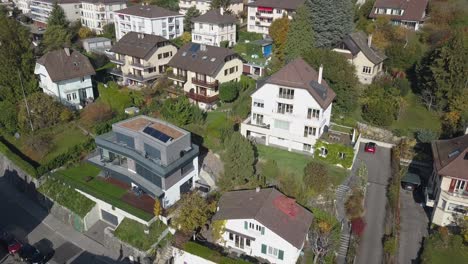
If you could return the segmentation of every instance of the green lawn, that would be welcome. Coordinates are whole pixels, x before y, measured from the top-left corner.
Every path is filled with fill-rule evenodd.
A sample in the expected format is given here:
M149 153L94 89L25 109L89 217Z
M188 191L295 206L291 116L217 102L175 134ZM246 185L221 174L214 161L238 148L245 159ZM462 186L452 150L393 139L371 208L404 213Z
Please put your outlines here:
M420 102L417 96L412 93L410 93L405 97L406 105L399 119L392 124L391 128L394 129L412 130L420 128L431 129L431 130L440 131L441 126L439 118L435 112L430 111L422 104Z
M209 112L208 113L206 119L206 125L204 139L205 140L204 145L211 149L217 150L220 146L221 131L220 128L224 127L224 125L227 121L227 113L223 112L213 111Z
M144 231L147 227L137 221L125 218L119 225L115 231L114 235L121 240L130 244L141 250L147 251L153 244L157 242L161 234L167 227L160 221L155 221L149 228L149 234L145 234ZM168 241L160 241L166 243Z
M43 194L52 199L59 204L69 209L81 217L85 217L88 212L94 207L95 203L91 200L87 198L83 195L74 190L74 188L71 188L65 185L60 181L53 178L50 178L43 184L38 188L38 191Z
M262 145L257 145L258 154L260 160L274 160L277 164L279 168L286 171L286 172L294 174L298 177L302 178L303 173L304 169L308 162L315 160L310 156L302 154ZM340 167L328 164L321 161L316 160L314 161L321 162L327 166L330 175L332 179L332 183L335 185L339 185L346 177L347 173L347 170Z
M100 171L100 169L93 165L86 162L84 162L75 167L55 172L53 176L66 182L72 186L108 203L116 207L147 221L153 218L154 216L138 208L136 208L126 203L122 200L122 196L128 192L125 190L116 186L106 182L97 176Z
M433 264L438 264L459 263L468 263L468 251L462 249L442 248L438 247L440 248L433 248L429 254L430 256L430 263Z
M234 259L226 257L225 257L220 253L209 248L194 242L191 242L191 241L184 244L184 250L189 253L193 254L216 263L223 264L246 264L251 263L240 259Z

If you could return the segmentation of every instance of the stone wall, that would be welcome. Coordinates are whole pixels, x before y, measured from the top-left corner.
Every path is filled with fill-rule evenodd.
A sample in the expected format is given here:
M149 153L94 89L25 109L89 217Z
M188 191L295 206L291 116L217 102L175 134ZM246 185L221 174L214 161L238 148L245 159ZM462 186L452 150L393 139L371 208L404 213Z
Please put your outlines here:
M25 193L34 198L36 194L36 188L42 184L40 180L36 179L23 171L22 169L17 166L9 159L5 155L0 154L0 177L5 177L8 181L10 183L21 191Z
M142 263L144 258L148 257L148 253L140 250L122 241L113 235L115 230L110 227L106 227L104 231L104 246L110 250L120 255L127 256L133 256L135 260L138 260L138 263Z
M366 138L374 140L388 143L393 144L397 144L400 140L401 138L394 136L392 132L388 130L382 128L371 126L370 125L359 122L358 121L357 126L359 131L364 138Z

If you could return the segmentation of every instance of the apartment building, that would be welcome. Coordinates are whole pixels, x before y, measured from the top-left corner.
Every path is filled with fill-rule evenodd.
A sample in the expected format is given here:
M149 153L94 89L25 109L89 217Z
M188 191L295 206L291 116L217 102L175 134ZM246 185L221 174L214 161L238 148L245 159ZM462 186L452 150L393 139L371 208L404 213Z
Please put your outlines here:
M194 6L195 6L197 10L199 10L201 14L205 14L207 12L211 9L211 0L180 0L179 3L179 13L185 15L188 9ZM237 15L241 12L243 11L244 5L243 0L231 0L230 3L229 9L233 15Z
M183 22L184 16L176 12L152 5L135 5L121 10L115 11L114 17L116 37L117 41L124 36L128 32L132 31L140 33L151 34L161 36L167 39L172 39L181 36L183 32Z
M45 94L52 96L65 105L78 108L82 108L88 103L94 101L94 96L91 77L95 72L92 65L87 57L75 50L66 48L64 49L50 51L37 60L34 72L39 77L39 86Z
M15 0L13 1L18 9L24 14L26 14L30 12L30 6L31 0Z
M286 16L290 19L292 19L292 16L297 8L304 3L305 0L290 0L286 1L268 0L258 0L247 3L247 11L248 15L247 20L247 31L259 33L264 35L268 35L270 26L273 20Z
M97 136L95 140L97 147L96 153L89 158L89 162L101 168L105 177L110 177L115 181L130 185L135 189L141 190L144 194L160 200L162 207L167 208L180 199L181 195L191 190L198 179L198 146L191 143L191 133L164 121L146 116L138 116L113 124L111 132Z
M32 19L37 26L41 26L45 27L47 25L47 21L55 3L56 3L64 10L66 17L68 21L72 22L80 20L81 14L81 4L82 0L31 0L30 5L31 15Z
M217 243L226 248L230 248L252 257L257 257L270 263L285 264L293 264L297 262L305 243L309 228L312 222L313 214L301 206L293 199L286 196L274 188L270 188L262 189L258 188L254 190L231 191L223 194L218 203L218 208L213 218L213 221L226 221L222 239Z
M91 29L97 34L101 34L103 31L103 27L108 24L114 22L114 11L123 9L127 7L127 0L82 0L81 9L81 21L82 25Z
M426 206L433 207L432 218L432 223L441 226L452 225L456 223L457 218L462 218L468 216L468 134L456 138L445 140L439 140L433 141L431 145L433 156L433 172L426 191Z
M198 17L192 19L193 24L192 35L192 42L195 43L210 45L215 46L220 46L221 42L225 41L229 41L229 46L235 45L236 41L236 18L233 16L225 13L223 9L219 10L211 10L204 14Z
M172 68L172 72L168 74L169 79L174 80L174 86L180 88L189 98L193 102L203 109L212 109L216 107L216 102L218 101L219 85L226 82L239 81L242 73L242 60L233 50L225 48L195 43L188 43L179 49L177 53L171 60L168 65Z
M322 77L323 71L322 66L317 72L301 58L297 58L285 66L280 70L261 83L257 83L257 88L251 95L252 100L251 115L241 125L241 131L242 135L263 144L270 145L301 152L313 153L313 147L316 142L329 127L333 100L336 94Z
M383 72L383 61L387 58L383 52L372 45L372 35L367 36L364 32L360 31L351 33L343 38L342 42L333 50L342 54L355 66L357 76L360 82L364 84L370 84L376 76Z
M116 54L110 60L118 66L109 73L120 78L124 85L144 85L152 82L163 74L166 70L166 66L171 59L177 52L177 47L164 37L148 34L133 32L129 32L124 36L112 47L111 51Z
M426 18L426 12L428 5L429 0L376 0L369 16L371 18L375 19L382 16L388 17L394 25L400 25L413 30L419 30Z

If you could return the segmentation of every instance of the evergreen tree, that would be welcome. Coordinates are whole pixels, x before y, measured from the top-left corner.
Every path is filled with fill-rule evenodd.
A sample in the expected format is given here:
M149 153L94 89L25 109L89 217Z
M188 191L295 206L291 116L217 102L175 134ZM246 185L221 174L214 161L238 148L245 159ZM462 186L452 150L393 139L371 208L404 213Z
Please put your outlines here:
M191 32L192 30L192 26L191 28L192 23L192 19L201 15L201 14L198 9L194 6L191 6L187 11L185 15L184 22L184 31L187 32Z
M344 36L352 32L354 27L353 20L354 18L353 5L350 0L307 0L312 2L312 27L314 31L315 41L315 46L321 48L330 48L337 44Z
M61 6L59 6L57 2L55 2L52 10L47 21L48 28L50 26L59 26L65 28L67 28L69 24L64 11Z
M149 4L152 5L156 5L160 7L168 9L174 11L178 11L179 9L179 1L177 0L144 0L144 2Z
M274 20L269 29L269 34L272 38L275 46L272 61L272 67L271 72L275 72L280 69L284 65L285 59L285 48L289 27L290 22L287 16L282 17L282 18Z
M8 18L4 16L0 16L0 100L7 100L13 103L19 101L23 96L21 82L22 81L25 93L29 94L37 91L37 82L34 73L35 60L32 45L31 46L29 31L18 22L16 20Z
M71 44L71 35L67 29L61 26L55 25L53 26L48 26L44 34L43 42L42 40L41 44L43 47L45 52L46 52L58 49L65 47L69 47Z
M290 24L286 42L285 49L286 61L292 60L302 55L314 47L314 38L312 26L311 9L310 1L306 1L303 5L299 7Z
M231 4L231 1L229 0L212 0L210 5L210 9L217 9L224 8L225 12L227 13L231 13L231 10L229 8Z
M223 184L225 189L231 189L237 186L242 185L253 179L254 173L254 162L255 160L253 147L251 143L239 133L233 133L225 142L225 148L226 152L223 156L224 166L224 174L223 179L226 184Z

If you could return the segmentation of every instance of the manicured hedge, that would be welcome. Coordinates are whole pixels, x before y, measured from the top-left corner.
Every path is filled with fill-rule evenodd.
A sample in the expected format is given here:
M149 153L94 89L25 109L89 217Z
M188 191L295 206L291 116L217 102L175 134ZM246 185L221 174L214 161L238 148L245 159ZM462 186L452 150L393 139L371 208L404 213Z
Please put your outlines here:
M220 264L246 264L251 263L240 259L233 259L222 255L221 253L204 246L194 242L187 242L184 246L184 250L187 252L192 254Z

